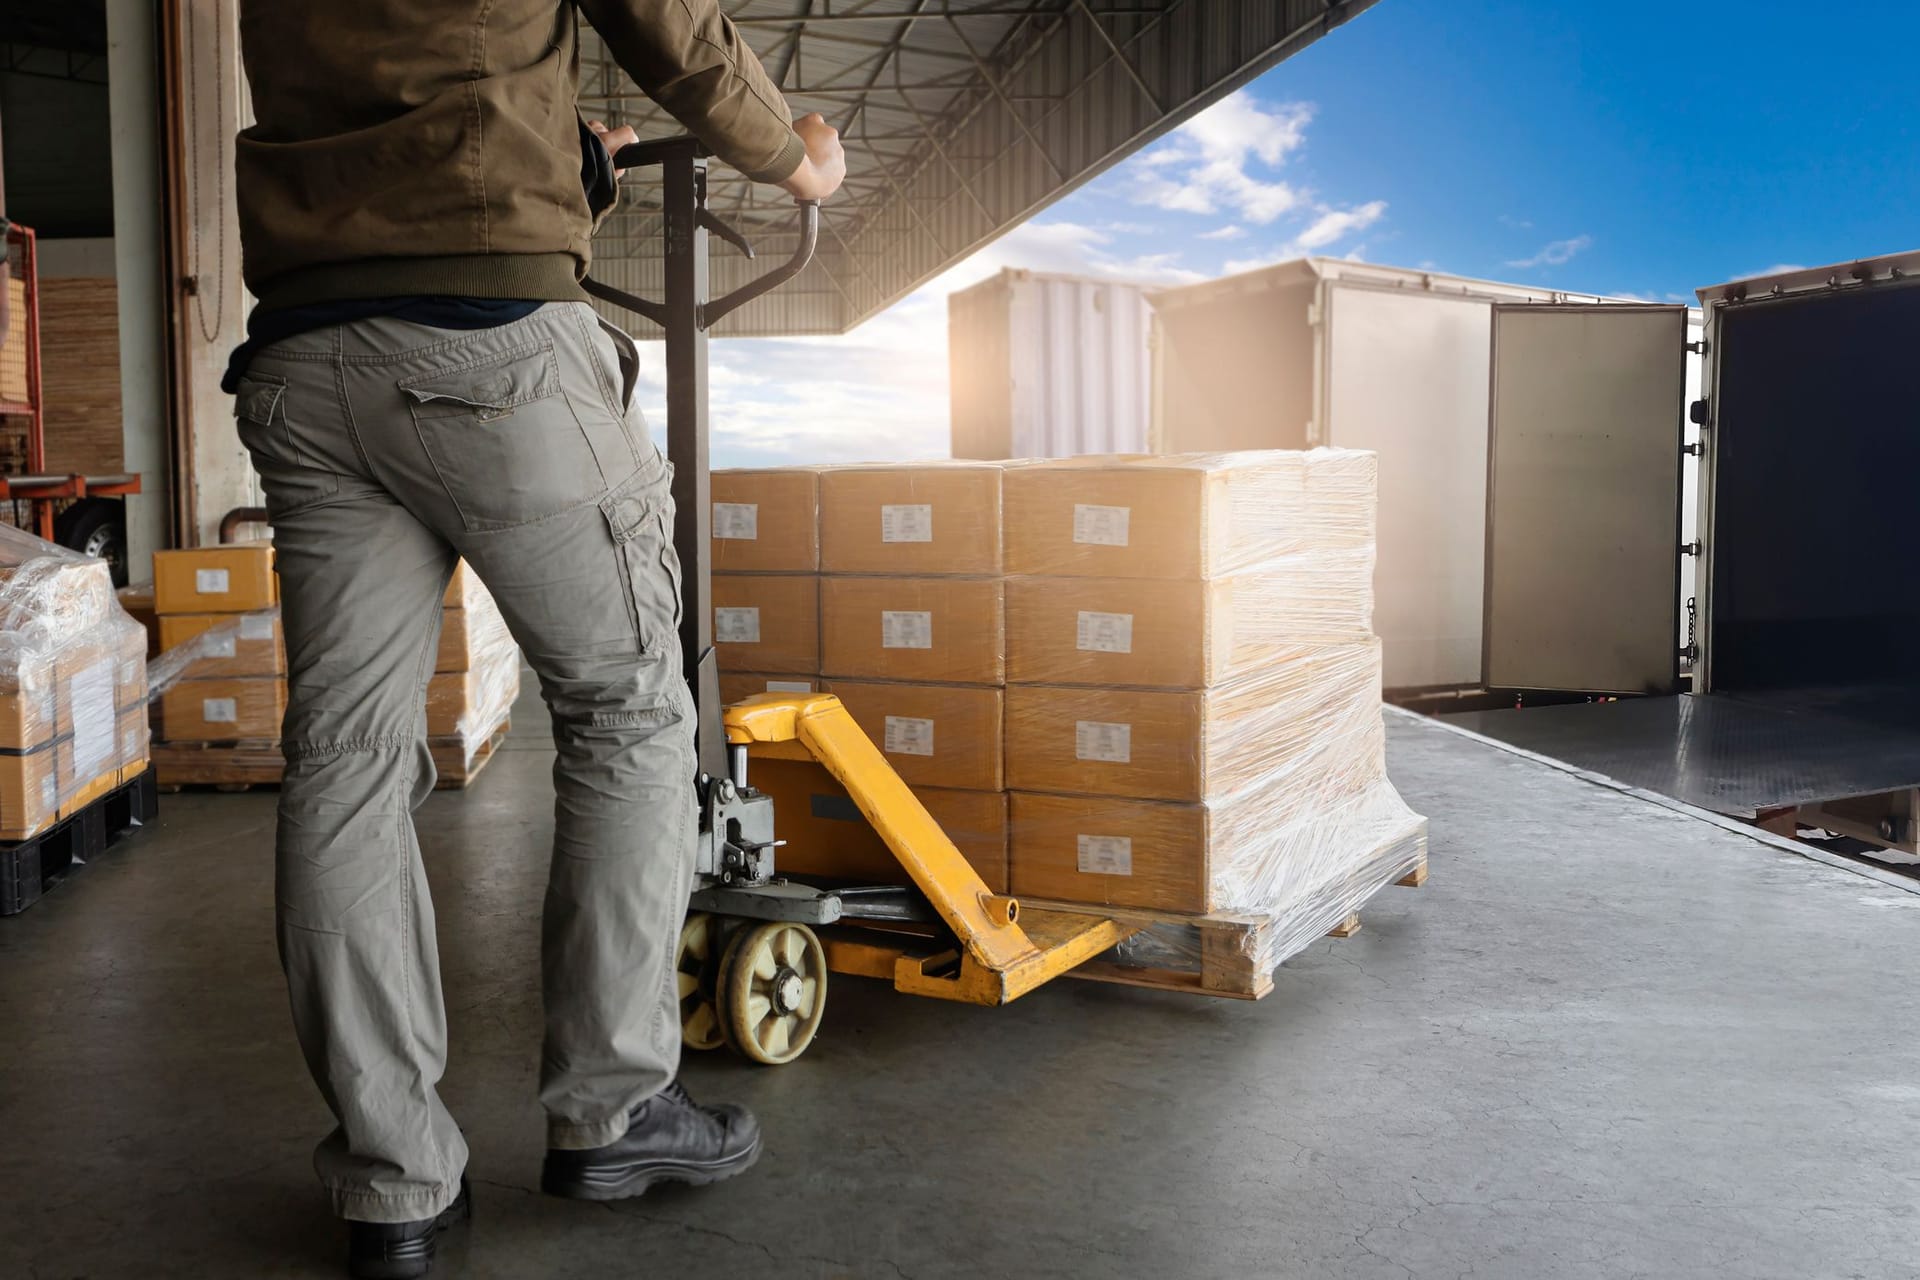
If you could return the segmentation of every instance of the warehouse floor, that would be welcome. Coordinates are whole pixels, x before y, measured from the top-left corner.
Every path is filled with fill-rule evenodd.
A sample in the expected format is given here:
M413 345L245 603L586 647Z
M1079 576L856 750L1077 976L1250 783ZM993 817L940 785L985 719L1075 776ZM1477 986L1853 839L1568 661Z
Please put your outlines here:
M1393 723L1394 770L1410 802L1433 817L1432 880L1424 890L1387 889L1354 939L1321 942L1283 968L1273 997L1252 1005L1064 981L1000 1011L906 999L871 981L837 980L821 1040L799 1064L771 1071L706 1056L687 1065L695 1095L749 1101L769 1133L766 1158L740 1182L603 1207L535 1195L543 1126L531 1096L539 1037L534 934L550 808L541 714L524 708L519 734L470 793L435 795L421 825L438 903L454 1052L443 1091L471 1138L478 1210L435 1274L480 1277L1312 1276L1363 1277L1913 1277L1920 1177L1920 991L1904 972L1920 949L1920 896L1798 857L1422 724ZM270 929L272 794L166 796L161 822L0 927L0 1274L40 1279L337 1275L343 1245L307 1165L327 1119L295 1053Z

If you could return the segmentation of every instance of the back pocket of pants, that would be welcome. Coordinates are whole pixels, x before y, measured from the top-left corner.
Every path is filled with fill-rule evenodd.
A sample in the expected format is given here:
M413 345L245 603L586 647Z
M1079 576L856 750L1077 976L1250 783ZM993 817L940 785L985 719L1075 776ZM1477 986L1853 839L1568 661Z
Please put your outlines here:
M296 422L286 380L266 374L250 373L240 377L234 404L235 426L242 444L247 448L266 496L270 517L277 519L329 498L338 492L341 477L321 462L319 443L310 439L304 448L301 439L317 430L316 424Z
M409 377L398 384L407 401L422 445L468 530L509 528L568 511L598 498L606 488L599 464L562 385L551 342L509 351L476 363Z

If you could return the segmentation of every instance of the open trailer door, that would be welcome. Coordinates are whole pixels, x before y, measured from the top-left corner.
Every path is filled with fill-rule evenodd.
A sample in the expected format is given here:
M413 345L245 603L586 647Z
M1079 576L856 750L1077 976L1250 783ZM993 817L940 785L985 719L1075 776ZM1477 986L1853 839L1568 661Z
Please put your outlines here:
M1487 688L1616 693L1668 693L1677 691L1681 484L1687 313L1684 306L1497 304L1494 309L1490 411L1484 680Z

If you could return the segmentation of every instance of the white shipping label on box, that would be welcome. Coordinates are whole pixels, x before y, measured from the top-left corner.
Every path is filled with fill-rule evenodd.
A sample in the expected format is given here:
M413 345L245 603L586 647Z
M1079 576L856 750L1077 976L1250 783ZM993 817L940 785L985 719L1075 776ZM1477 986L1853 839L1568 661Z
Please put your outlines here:
M882 611L882 646L891 649L931 649L933 645L931 611Z
M1077 625L1077 648L1082 651L1128 654L1132 653L1133 614L1079 611Z
M934 737L935 723L932 719L886 716L883 750L887 753L930 757L934 755Z
M202 568L195 571L195 589L197 594L227 594L231 591L229 570L222 568Z
M232 698L203 698L202 711L202 720L208 723L237 723L237 700Z
M931 504L882 505L881 511L883 543L929 543L933 541L933 509Z
M1130 522L1130 507L1076 504L1074 510L1073 541L1078 544L1123 547L1129 546Z
M243 614L239 621L239 636L241 640L254 641L272 640L274 633L274 618L269 614Z
M236 656L236 637L233 631L226 629L223 624L207 634L205 656L212 658L232 658Z
M757 540L757 504L714 502L712 506L712 536L719 539L740 540Z
M1130 763L1130 743L1131 725L1127 723L1076 721L1076 759L1083 761Z
M766 685L766 691L770 693L810 693L814 691L811 682L797 681L767 680Z
M70 688L72 704L74 766L77 774L76 783L89 782L103 768L111 763L115 740L115 662L109 659L85 668L73 676Z
M1106 836L1079 834L1078 839L1077 868L1080 873L1131 876L1132 842L1130 837Z
M716 643L756 644L761 642L760 611L757 607L716 607L714 627Z

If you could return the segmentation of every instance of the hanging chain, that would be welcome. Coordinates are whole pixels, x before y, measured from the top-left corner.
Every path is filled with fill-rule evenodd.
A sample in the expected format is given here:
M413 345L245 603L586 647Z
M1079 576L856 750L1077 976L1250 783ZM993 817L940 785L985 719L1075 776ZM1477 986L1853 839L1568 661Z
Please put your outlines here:
M203 130L197 95L197 68L194 14L202 0L182 0L186 12L184 66L187 83L189 133L186 158L190 188L187 215L190 226L191 259L186 284L194 298L198 325L203 340L212 345L223 330L227 264L225 131L222 119L215 120L215 214L217 222L214 274L210 281L202 269L203 264L200 185L200 140ZM224 21L216 21L213 31L215 112L225 110ZM214 292L213 315L209 328L207 293ZM210 0L217 10L224 8L224 0Z

